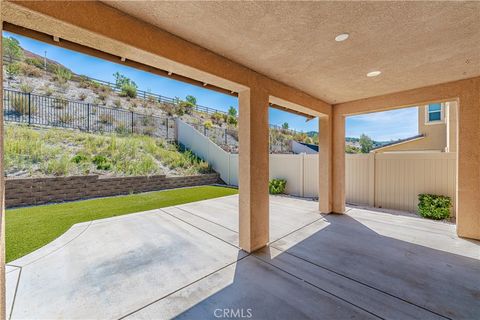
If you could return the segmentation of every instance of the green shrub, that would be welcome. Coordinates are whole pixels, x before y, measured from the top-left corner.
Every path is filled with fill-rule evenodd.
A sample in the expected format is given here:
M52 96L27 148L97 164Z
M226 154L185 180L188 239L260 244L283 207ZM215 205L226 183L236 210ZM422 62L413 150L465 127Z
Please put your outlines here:
M111 88L109 86L105 85L100 85L98 89L99 91L104 93L108 95L110 92L111 94Z
M212 122L218 125L222 125L221 124L224 120L224 116L223 114L219 112L216 112L211 115Z
M31 93L33 91L33 87L30 84L26 83L21 83L20 86L20 90L24 93Z
M79 80L78 86L79 88L83 88L85 89L90 87L90 81L87 76L83 75L81 75L80 77L79 75L78 82Z
M269 190L270 194L280 194L284 193L286 186L287 181L283 179L271 179L269 183Z
M130 133L131 129L127 128L125 124L121 123L118 123L115 128L115 132L120 135L126 135Z
M114 107L116 108L120 108L121 106L121 100L119 99L117 99L113 101Z
M21 73L29 77L41 77L43 71L34 66L26 64L27 63L20 63L19 65Z
M238 122L236 117L232 116L233 115L228 115L227 119L227 123L233 126L237 126L237 122Z
M213 125L212 121L208 120L203 123L203 124L206 129L210 129L214 126Z
M147 102L149 103L154 104L158 101L157 100L154 96L150 95L148 96L147 97Z
M160 105L160 109L161 109L169 116L173 116L173 115L175 111L175 106L173 104L163 103L161 104Z
M74 157L72 157L71 161L74 163L78 164L82 162L84 162L88 160L88 158L85 154L81 153L76 154Z
M27 58L23 61L28 64L36 67L42 69L44 68L44 61L38 58Z
M103 93L101 93L98 95L98 99L104 102L105 102L107 98L107 94L102 92Z
M95 167L99 170L110 170L112 166L112 164L105 156L101 155L96 155L92 160L92 162L97 166Z
M43 166L43 171L48 174L52 174L56 176L65 176L71 169L72 165L69 158L65 155L63 155L58 158L51 159L43 163L41 163L42 168Z
M9 79L12 79L14 77L19 75L21 68L19 63L11 63L7 65L6 70L7 75Z
M190 102L186 101L182 101L178 106L181 111L182 109L182 114L184 113L188 114L192 114L193 108L194 110L195 105Z
M64 84L72 78L72 72L69 70L63 67L59 66L58 65L55 71L54 80L61 84Z
M132 98L136 98L137 94L137 86L130 83L126 83L122 85L120 95L123 96Z
M45 86L44 89L44 94L47 96L51 96L53 93L53 89L47 86Z
M175 110L175 114L179 116L181 116L185 114L185 108L183 104L181 103L180 103L176 105Z
M419 200L418 209L418 213L423 217L431 219L438 220L446 219L450 217L451 198L447 196L442 196L430 194L419 194L418 198Z
M112 75L115 77L116 87L121 89L120 95L132 98L135 98L137 95L137 88L138 88L135 82L130 79L122 74L118 72Z

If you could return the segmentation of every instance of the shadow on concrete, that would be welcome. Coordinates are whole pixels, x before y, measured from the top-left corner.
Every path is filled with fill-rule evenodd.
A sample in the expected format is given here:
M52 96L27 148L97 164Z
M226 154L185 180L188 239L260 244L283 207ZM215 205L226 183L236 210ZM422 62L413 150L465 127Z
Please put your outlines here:
M235 313L233 318L241 318L249 309L253 319L307 319L382 318L421 318L478 319L480 315L480 260L381 235L349 215L328 215L323 219L277 241L266 248L237 262L234 274L224 287L207 296L190 308L177 316L181 319L218 319L218 313L230 310ZM476 242L479 252L480 257L480 243ZM227 318L223 312L221 318Z

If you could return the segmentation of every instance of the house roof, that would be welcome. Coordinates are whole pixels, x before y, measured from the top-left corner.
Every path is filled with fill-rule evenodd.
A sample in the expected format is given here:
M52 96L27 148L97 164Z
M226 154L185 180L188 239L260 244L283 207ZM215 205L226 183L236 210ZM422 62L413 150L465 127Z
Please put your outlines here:
M318 145L305 143L297 141L299 143L317 152L319 151L319 149Z
M379 147L373 148L370 152L381 150L381 149L397 145L412 141L424 138L425 136L424 134L420 134L408 138L402 139L385 144Z

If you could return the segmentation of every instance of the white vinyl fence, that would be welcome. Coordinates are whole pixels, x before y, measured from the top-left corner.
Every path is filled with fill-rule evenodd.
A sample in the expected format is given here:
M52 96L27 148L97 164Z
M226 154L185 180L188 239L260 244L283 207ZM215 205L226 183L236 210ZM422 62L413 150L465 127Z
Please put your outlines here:
M271 154L269 161L269 171L270 179L279 178L287 180L286 193L297 196L306 197L318 197L318 155L314 154L310 155L302 154ZM238 186L238 154L229 153L225 151L189 125L177 119L177 140L201 158L210 163L213 169L220 174L220 176L224 182L230 185Z
M455 175L456 157L454 153L427 152L401 152L403 153L355 154L346 154L346 199L347 203L410 211L416 211L419 193L430 193L450 196L455 204L455 190L456 186ZM270 178L281 178L287 180L287 186L286 193L297 196L308 197L318 197L318 154L270 154ZM177 119L177 141L212 165L213 169L220 174L223 181L230 185L238 186L238 154L228 153L190 126Z
M395 209L414 212L417 208L418 202L418 194L425 193L444 195L451 197L454 209L456 194L456 154L440 152L402 152L400 153L389 153L346 155L346 199L348 203L366 205L375 207Z

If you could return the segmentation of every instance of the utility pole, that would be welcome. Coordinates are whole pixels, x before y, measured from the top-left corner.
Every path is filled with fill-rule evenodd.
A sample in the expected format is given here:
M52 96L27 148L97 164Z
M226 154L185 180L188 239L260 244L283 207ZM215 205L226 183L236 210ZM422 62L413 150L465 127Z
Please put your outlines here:
M45 77L47 73L47 51L44 51L44 67Z

